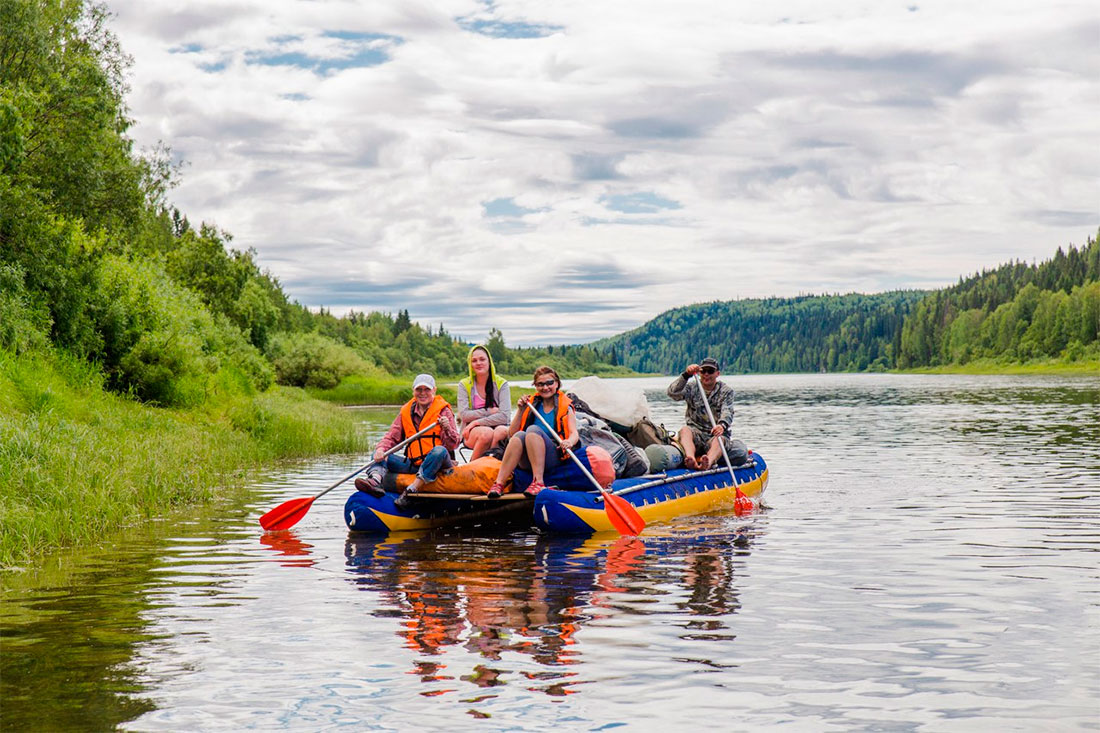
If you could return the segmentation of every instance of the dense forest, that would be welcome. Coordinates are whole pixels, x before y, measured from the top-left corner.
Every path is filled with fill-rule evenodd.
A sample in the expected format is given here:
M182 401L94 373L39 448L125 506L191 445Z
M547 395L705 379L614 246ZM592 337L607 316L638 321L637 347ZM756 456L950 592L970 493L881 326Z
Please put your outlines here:
M200 403L216 391L263 391L273 383L330 388L351 374L401 375L427 371L446 376L463 374L468 345L445 332L411 322L408 312L335 315L313 311L290 299L276 278L257 265L254 251L231 248L231 235L207 224L196 226L167 200L176 174L167 148L137 152L128 136L125 73L130 62L107 27L108 14L103 6L69 1L0 0L0 348L14 353L57 348L97 366L108 388L154 404L186 406ZM616 371L587 346L548 349L508 349L499 330L488 341L502 371L523 373L546 360L567 372Z
M1012 364L1051 358L1071 362L1100 359L1100 243L1090 238L1082 248L1058 249L1053 258L1040 264L1013 263L974 275L949 288L933 291L902 291L871 295L806 296L702 303L669 310L636 329L591 344L611 361L637 370L672 373L708 354L719 359L726 373L833 371L868 371L966 364L978 358Z
M920 303L903 325L896 365L903 368L967 363L976 359L995 359L1016 362L1055 357L1070 361L1100 357L1100 242L1090 238L1082 248L1058 249L1053 258L1040 264L1011 263L961 280L952 287L933 292Z
M794 298L751 299L690 305L667 311L637 329L592 344L616 362L640 371L675 373L706 355L718 358L725 373L883 370L892 367L904 319L926 293L919 291L900 291L874 295L802 296Z

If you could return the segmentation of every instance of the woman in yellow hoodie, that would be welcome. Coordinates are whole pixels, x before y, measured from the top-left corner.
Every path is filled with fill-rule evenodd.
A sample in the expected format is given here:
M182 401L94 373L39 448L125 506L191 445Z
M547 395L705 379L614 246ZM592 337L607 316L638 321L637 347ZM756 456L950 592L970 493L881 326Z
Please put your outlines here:
M468 357L469 376L460 381L457 392L458 411L463 445L472 450L471 460L477 459L508 437L508 426L510 422L510 388L508 382L496 374L491 355L484 345L476 345L470 351Z

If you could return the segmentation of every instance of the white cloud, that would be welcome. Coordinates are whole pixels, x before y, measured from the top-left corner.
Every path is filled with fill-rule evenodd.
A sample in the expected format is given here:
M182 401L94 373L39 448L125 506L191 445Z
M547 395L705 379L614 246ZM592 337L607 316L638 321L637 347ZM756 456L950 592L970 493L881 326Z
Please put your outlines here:
M1097 231L1100 71L1093 45L1100 25L1092 2L785 3L749 8L739 3L441 2L189 2L110 0L122 46L135 57L130 98L138 144L168 143L189 164L172 200L194 220L206 220L231 232L237 247L253 247L294 299L330 309L408 309L413 318L473 339L498 326L510 342L577 342L627 329L670 307L709 299L946 285L975 270L1013 259L1040 259Z

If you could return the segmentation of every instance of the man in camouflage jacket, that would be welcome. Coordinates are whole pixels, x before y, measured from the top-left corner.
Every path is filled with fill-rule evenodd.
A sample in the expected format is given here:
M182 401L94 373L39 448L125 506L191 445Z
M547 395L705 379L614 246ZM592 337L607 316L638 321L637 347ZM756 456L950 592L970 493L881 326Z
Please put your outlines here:
M720 372L719 364L714 358L706 357L698 364L692 364L668 387L667 394L674 401L686 401L685 415L686 425L679 431L678 439L685 451L684 465L690 469L705 469L717 464L722 455L722 448L718 441L724 441L727 453L734 466L747 461L747 447L742 441L730 439L728 435L734 412L734 393L732 388L718 379ZM703 401L704 392L717 422L713 428ZM699 373L703 392L693 377Z

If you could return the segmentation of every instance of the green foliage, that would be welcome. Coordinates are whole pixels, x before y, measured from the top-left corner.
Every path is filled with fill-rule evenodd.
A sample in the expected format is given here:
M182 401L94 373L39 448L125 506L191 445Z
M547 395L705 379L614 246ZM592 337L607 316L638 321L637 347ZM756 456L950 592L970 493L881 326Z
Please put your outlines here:
M345 377L354 373L367 371L368 366L354 350L318 333L281 333L274 336L269 344L268 355L274 367L277 381L282 384L300 387L333 388Z
M637 329L590 345L597 353L608 354L637 371L676 373L707 355L719 359L724 373L882 370L891 368L902 321L925 293L918 291L900 291L876 295L810 296L717 302L681 307L662 314Z
M914 291L869 295L821 296L705 303L674 309L629 332L589 345L601 358L639 370L672 373L708 354L721 360L724 372L871 371L1002 360L1017 362L1048 359L1087 360L1093 349L1100 349L1100 245L1091 238L1083 248L1058 249L1052 260L1036 265L1012 263L962 280L954 287L929 293ZM572 353L582 366L588 362L586 354Z
M264 349L271 334L282 325L284 312L291 309L278 284L255 264L253 251L242 252L226 249L228 236L204 224L197 233L189 227L181 228L178 235L167 243L165 269L173 279L196 292L211 311L225 316L243 332L257 348Z
M196 405L203 401L211 384L211 377L224 367L246 376L249 385L265 389L272 382L272 371L259 354L229 323L212 316L195 294L172 281L163 271L148 261L132 261L112 255L102 260L97 291L100 299L94 310L98 329L104 339L100 356L111 386L122 391L130 391L143 400L165 405Z
M48 338L48 314L44 309L31 307L31 298L24 285L24 272L18 264L0 264L0 344L0 349L6 349L18 353L45 346Z
M343 378L339 384L330 389L311 388L306 390L312 397L326 401L344 405L398 405L407 402L412 396L411 379L396 379L392 377L377 377L354 374ZM437 382L437 393L454 406L457 400L457 395L455 387Z
M35 190L61 217L82 219L89 230L130 228L138 220L149 193L158 188L150 183L151 165L132 154L132 142L124 135L131 123L126 114L123 75L130 62L106 26L108 12L104 6L64 0L3 0L0 4L0 126L0 162L16 184Z
M934 292L919 304L903 326L897 362L902 369L966 363L974 359L996 359L1017 362L1055 358L1074 360L1098 340L1100 318L1100 243L1090 238L1084 247L1059 248L1052 259L1039 264L1010 263L963 280L953 287Z
M97 261L103 249L103 239L86 234L80 223L55 214L30 191L5 184L11 182L0 179L0 261L21 274L23 281L20 291L28 309L37 323L48 323L50 340L59 346L85 354L95 353L102 342L87 314L94 296Z

